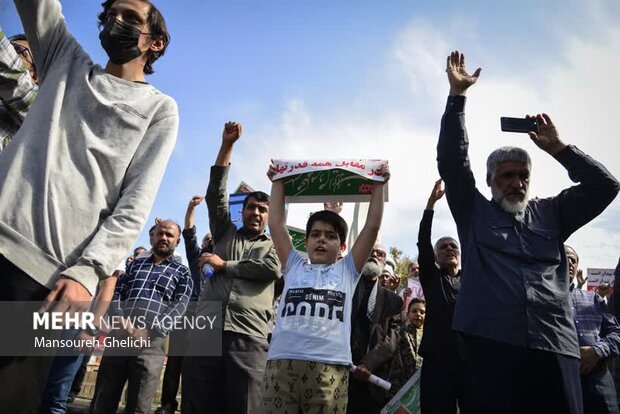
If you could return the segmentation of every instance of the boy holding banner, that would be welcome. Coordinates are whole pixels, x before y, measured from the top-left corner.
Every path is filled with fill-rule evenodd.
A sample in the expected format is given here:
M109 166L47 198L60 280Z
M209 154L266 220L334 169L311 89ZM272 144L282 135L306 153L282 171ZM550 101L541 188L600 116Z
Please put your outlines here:
M306 226L306 245L309 261L305 259L294 249L286 227L284 204L284 180L276 177L279 166L272 163L267 174L272 182L269 221L270 233L280 261L285 264L283 271L285 282L269 353L264 379L263 412L278 413L306 411L321 407L325 412L346 413L349 365L352 365L350 343L352 297L362 269L375 243L382 220L384 199L384 185L389 179L390 175L387 163L381 166L380 173L373 185L370 205L366 222L349 254L337 263L337 258L346 248L347 223L338 214L327 210L320 211L310 216Z

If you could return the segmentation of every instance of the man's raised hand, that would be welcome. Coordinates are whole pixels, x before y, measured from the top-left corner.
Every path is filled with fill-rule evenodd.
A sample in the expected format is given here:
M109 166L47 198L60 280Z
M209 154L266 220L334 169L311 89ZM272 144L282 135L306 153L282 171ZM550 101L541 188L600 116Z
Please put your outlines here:
M551 155L553 155L565 148L567 146L559 139L559 135L557 130L550 118L547 114L543 113L544 114L530 115L525 116L528 119L536 119L538 126L538 133L534 132L529 132L528 134L533 142L540 148Z
M275 165L273 160L272 159L268 168L267 175L267 176L272 183L274 181L273 177L277 174L277 170L276 165Z
M323 205L324 205L324 209L330 211L337 213L335 214L339 214L342 212L343 208L343 202L324 202Z
M200 195L194 195L191 200L190 200L188 205L188 209L192 208L192 209L196 207L203 201L205 197Z
M478 68L472 75L468 75L465 64L465 55L457 51L453 51L447 58L447 63L446 70L450 86L450 90L449 94L452 96L465 95L467 89L477 81L482 68Z
M426 210L433 210L436 202L444 196L445 190L443 187L443 183L442 179L438 179L435 183L432 190L428 200L427 203Z
M386 184L389 180L391 178L390 167L389 169L389 165L386 161L386 163L382 164L379 171L379 175L380 175L384 178L384 182L379 182L375 181L374 184Z
M225 125L222 136L222 141L231 145L235 143L239 138L242 134L242 124L235 122L227 122Z
M586 282L587 277L584 277L582 269L578 269L576 276L577 282L577 287L581 289L582 287Z
M445 192L442 179L438 179L435 183L433 187L432 191L429 197L429 200L431 200L435 202L442 198Z

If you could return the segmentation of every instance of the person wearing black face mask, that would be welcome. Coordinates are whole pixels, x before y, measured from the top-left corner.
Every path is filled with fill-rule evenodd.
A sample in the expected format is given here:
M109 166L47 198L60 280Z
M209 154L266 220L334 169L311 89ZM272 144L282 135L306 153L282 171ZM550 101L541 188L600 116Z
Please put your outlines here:
M0 295L0 301L44 301L43 311L84 311L99 281L111 275L136 240L148 216L170 155L175 145L178 126L178 109L175 101L145 82L145 75L153 72L152 65L165 51L169 38L163 15L147 0L106 0L99 19L102 43L110 58L105 67L96 65L68 30L58 0L21 0L15 2L27 37L41 87L47 91L36 113L31 113L0 160L0 271L5 284ZM40 359L11 357L0 366L0 406L4 412L36 412L37 398L24 399L23 395L39 395L50 366Z
M99 36L102 46L110 58L110 61L117 65L122 65L146 53L141 51L139 47L140 35L150 35L150 33L143 33L138 29L115 18L110 15Z

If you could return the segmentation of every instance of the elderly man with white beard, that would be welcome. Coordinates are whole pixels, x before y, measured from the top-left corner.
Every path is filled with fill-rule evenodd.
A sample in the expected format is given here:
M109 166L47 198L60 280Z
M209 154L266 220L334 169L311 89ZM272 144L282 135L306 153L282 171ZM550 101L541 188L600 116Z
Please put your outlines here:
M569 236L600 214L612 201L620 189L620 183L599 163L572 145L563 143L550 117L545 114L535 115L539 131L528 133L532 142L566 168L571 180L579 184L564 190L555 197L528 199L531 165L526 150L512 147L499 148L488 157L486 181L493 195L491 202L477 190L468 155L468 138L464 121L465 96L467 89L478 80L480 68L471 75L466 70L464 56L456 50L447 58L447 69L450 91L437 147L439 172L445 183L447 200L456 224L462 248L462 282L453 320L453 329L461 333L469 349L466 374L470 392L471 412L478 414L493 413L582 413L582 405L579 372L579 349L569 297L568 261L562 244Z
M378 280L384 268L387 255L382 245L377 242L374 246L370 257L361 272L362 277L357 285L352 302L351 327L351 341L352 361L358 368L352 375L349 381L347 413L379 413L389 399L389 395L367 381L370 374L385 375L400 340L400 318L402 306L402 299L395 293L381 286Z

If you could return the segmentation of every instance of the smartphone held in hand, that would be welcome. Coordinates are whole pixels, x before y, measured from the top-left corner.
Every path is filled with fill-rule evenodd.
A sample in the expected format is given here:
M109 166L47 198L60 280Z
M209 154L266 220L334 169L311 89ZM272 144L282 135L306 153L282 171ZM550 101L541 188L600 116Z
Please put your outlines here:
M500 120L501 126L501 130L505 132L515 132L519 133L538 132L538 124L535 118L523 118L501 117Z

